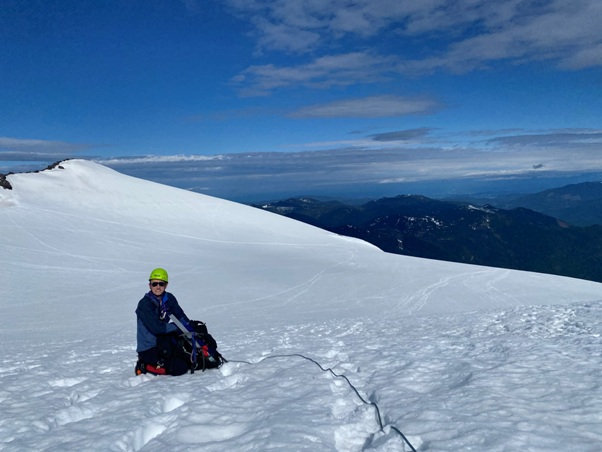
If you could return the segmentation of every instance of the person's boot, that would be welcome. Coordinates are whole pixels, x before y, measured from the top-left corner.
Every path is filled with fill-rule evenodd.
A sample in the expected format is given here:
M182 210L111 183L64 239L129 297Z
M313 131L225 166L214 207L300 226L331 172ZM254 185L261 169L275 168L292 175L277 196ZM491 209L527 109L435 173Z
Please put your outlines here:
M135 373L137 376L142 374L146 374L147 372L145 364L142 361L138 360L135 366Z

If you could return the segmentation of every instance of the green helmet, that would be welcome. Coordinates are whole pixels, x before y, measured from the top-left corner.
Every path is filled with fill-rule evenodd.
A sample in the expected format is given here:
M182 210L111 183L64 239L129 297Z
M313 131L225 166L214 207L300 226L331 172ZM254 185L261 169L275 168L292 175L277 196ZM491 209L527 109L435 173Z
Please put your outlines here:
M168 282L168 274L166 270L162 268L155 268L151 273L149 277L149 280L159 280L163 281Z

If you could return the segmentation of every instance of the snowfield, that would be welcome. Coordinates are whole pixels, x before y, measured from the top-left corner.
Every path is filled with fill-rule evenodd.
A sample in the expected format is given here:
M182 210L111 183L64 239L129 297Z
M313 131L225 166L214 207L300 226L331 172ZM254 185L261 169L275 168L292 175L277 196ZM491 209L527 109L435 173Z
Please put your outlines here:
M570 278L433 261L386 254L361 241L342 237L249 207L129 177L89 161L71 160L52 170L7 176L14 190L0 189L0 260L4 293L0 303L0 450L201 451L254 451L271 450L406 451L412 449L394 429L400 430L418 451L533 451L568 450L598 452L602 443L602 284ZM206 321L228 363L219 369L176 377L134 376L136 328L134 309L146 290L149 270L160 265L170 271L170 290L190 317ZM348 379L337 377L304 357Z

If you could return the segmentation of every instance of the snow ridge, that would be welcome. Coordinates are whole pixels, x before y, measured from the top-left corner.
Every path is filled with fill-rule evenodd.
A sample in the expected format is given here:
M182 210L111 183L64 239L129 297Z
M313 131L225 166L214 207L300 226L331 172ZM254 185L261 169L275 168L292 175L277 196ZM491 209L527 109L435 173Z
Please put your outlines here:
M602 387L598 374L602 364L602 285L589 281L389 255L369 246L261 210L125 176L95 163L72 159L47 172L7 175L14 189L0 191L0 262L4 295L0 300L0 449L10 451L48 450L171 451L275 450L400 451L411 449L391 428L398 425L416 450L550 451L563 444L572 450L597 452L602 441ZM170 271L170 287L189 317L206 321L222 354L233 361L216 370L177 377L135 376L135 306L147 289L148 271L159 265ZM343 380L314 368L304 359L263 359L281 355L302 355L349 379L367 406ZM378 405L384 427L380 426L372 403Z

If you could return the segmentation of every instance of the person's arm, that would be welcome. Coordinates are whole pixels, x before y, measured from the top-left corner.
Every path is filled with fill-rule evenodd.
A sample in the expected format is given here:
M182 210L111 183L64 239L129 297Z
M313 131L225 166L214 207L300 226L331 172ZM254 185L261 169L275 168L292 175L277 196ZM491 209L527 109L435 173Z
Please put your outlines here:
M151 303L143 299L139 303L136 312L137 315L147 329L154 335L167 334L177 331L178 329L175 324L161 321L154 308Z
M174 295L170 293L171 297L170 303L171 302L169 309L170 313L174 314L178 319L184 323L190 324L190 320L184 312L182 308L180 306L177 300Z

